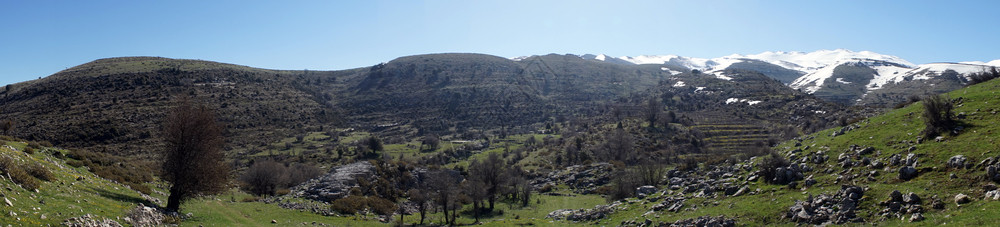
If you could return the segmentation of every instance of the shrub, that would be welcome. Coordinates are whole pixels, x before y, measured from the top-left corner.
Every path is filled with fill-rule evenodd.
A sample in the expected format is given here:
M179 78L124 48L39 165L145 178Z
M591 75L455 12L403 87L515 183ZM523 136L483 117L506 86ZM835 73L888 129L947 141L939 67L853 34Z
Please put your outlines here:
M244 191L245 190L255 195L274 195L279 188L285 185L288 180L285 167L279 163L268 160L263 161L255 161L253 165L239 178L245 185Z
M783 184L788 182L774 182L775 177L778 173L777 172L777 168L781 167L785 167L789 165L789 162L783 157L775 153L771 153L771 154L762 158L761 159L758 165L760 169L760 177L764 179L765 182L776 184Z
M336 200L332 202L331 209L339 213L344 214L354 214L363 209L365 205L365 198L361 196L352 195L347 197Z
M30 155L30 154L34 154L35 153L35 149L29 146L30 147L25 147L25 149L23 149L23 152Z
M121 157L103 153L92 152L84 150L71 150L66 156L72 159L67 160L67 164L76 168L86 166L94 173L103 178L119 182L128 186L133 189L146 194L152 193L152 190L143 184L152 180L152 176L154 164L149 161L144 161L132 160Z
M33 190L39 188L39 182L32 175L25 171L23 167L16 164L14 159L3 155L0 159L0 174L9 175L14 183L21 185L24 189Z
M953 106L950 99L942 96L931 96L924 99L923 104L924 110L923 115L925 126L926 126L923 132L925 138L930 138L949 131L955 127L956 123L952 112Z
M31 164L27 165L25 169L28 174L32 176L41 180L48 181L55 179L54 175L46 168L40 164L38 163L33 163L35 164Z

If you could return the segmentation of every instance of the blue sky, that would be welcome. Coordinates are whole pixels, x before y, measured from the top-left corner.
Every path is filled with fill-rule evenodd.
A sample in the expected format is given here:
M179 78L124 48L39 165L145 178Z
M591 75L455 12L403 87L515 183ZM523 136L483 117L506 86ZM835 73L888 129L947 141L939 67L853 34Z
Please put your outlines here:
M127 56L153 56L209 60L264 68L326 70L365 67L406 55L451 52L483 53L507 57L552 53L607 54L612 56L673 55L707 58L736 54L754 54L766 51L810 51L829 49L867 50L901 57L915 63L970 61L988 61L1000 58L1000 28L1000 1L603 1L207 1L3 1L0 5L0 85L35 79L100 58Z

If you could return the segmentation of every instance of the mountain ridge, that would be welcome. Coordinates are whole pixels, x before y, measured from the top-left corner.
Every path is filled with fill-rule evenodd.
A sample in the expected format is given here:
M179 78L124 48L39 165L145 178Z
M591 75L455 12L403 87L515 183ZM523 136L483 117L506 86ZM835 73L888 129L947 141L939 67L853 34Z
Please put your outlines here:
M613 57L603 54L597 55L591 54L575 55L584 59L628 65L660 65L673 67L670 71L682 68L687 71L696 70L712 74L721 79L731 79L724 72L728 69L741 69L761 72L790 86L818 96L828 100L851 105L874 105L889 106L901 100L862 99L891 83L923 83L919 85L906 85L902 87L925 86L933 86L940 80L956 80L953 85L940 89L936 89L936 93L952 90L968 84L971 74L985 72L1000 65L1000 59L987 62L976 61L954 62L938 62L923 64L915 64L896 56L881 54L869 51L853 51L844 49L803 52L768 51L757 54L735 54L714 58L696 58L673 55L649 55ZM867 86L845 90L826 82L844 81L845 77L861 78L851 83L862 83ZM836 68L846 64L851 64L855 67L867 68L871 70L853 71L864 75L850 75L834 72ZM909 95L925 95L912 90ZM869 62L864 65L856 65L860 62ZM898 91L889 91L895 93L907 93ZM951 72L959 74L956 78ZM525 59L521 57L512 60Z

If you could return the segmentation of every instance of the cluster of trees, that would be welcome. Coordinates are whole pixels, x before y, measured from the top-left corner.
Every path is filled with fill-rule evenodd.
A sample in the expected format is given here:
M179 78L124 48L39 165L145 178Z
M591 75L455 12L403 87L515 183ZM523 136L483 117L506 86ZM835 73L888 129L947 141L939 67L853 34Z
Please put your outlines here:
M429 208L435 207L444 212L445 222L454 225L459 209L465 204L473 204L472 210L477 223L481 215L494 212L498 202L505 201L512 205L528 206L530 202L532 188L525 176L527 174L518 166L509 165L498 153L490 153L487 157L481 160L472 160L464 174L460 171L440 169L428 171L420 185L406 191L410 202L415 204L420 214L420 225L424 222L425 216Z
M972 85L980 83L991 80L995 78L1000 77L1000 71L998 71L996 67L990 67L990 69L983 72L977 73L976 73L969 75L969 80L968 85Z

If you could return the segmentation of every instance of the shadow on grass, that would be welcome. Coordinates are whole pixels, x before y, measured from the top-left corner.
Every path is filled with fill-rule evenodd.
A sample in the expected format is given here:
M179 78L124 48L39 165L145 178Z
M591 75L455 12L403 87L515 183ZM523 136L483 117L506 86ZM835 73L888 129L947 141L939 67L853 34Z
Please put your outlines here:
M152 202L147 200L140 197L127 195L121 193L109 191L104 189L98 188L90 188L101 196L110 199L116 200L122 202L132 203L137 204L143 204L146 206L155 207L159 207L158 205Z

